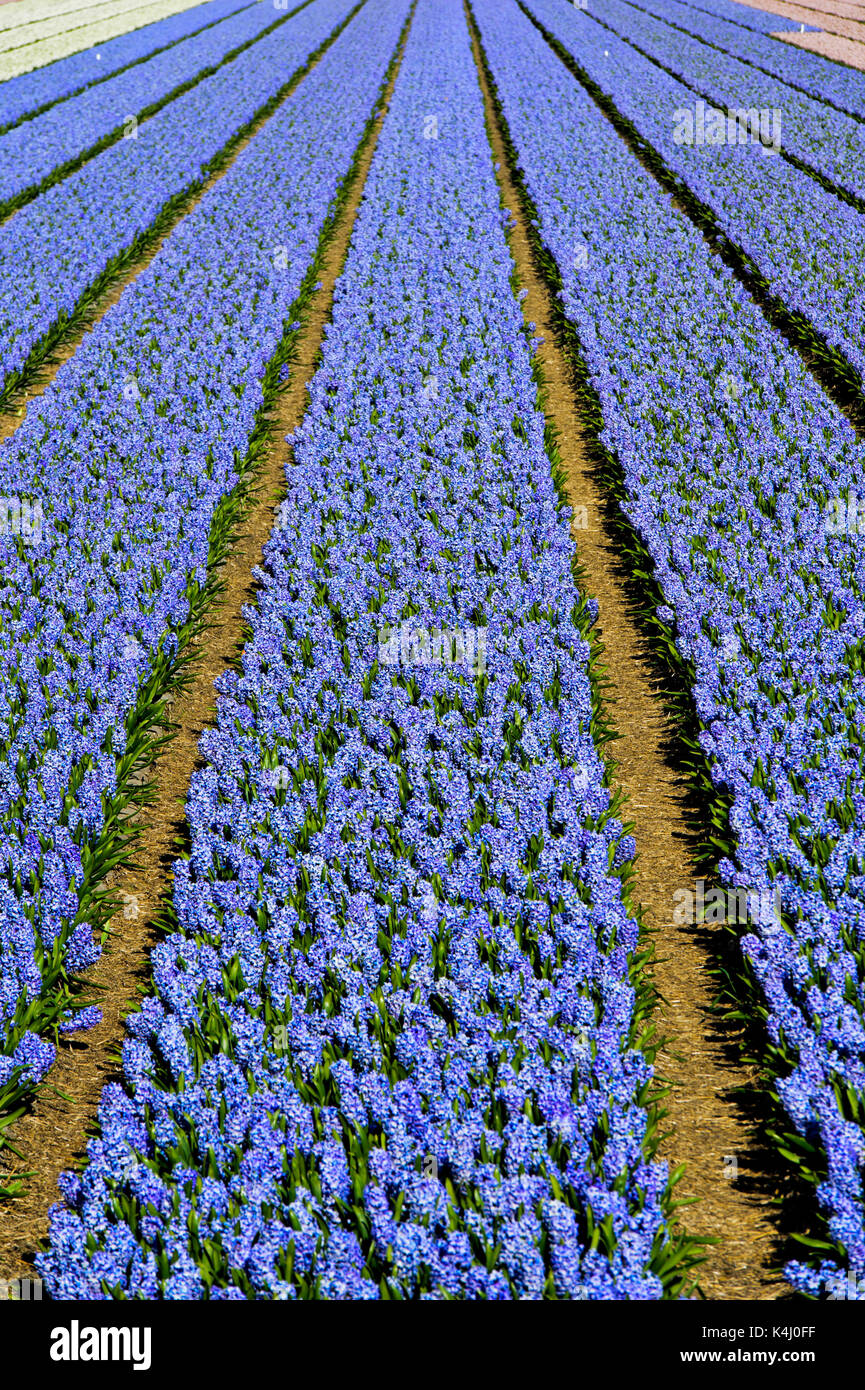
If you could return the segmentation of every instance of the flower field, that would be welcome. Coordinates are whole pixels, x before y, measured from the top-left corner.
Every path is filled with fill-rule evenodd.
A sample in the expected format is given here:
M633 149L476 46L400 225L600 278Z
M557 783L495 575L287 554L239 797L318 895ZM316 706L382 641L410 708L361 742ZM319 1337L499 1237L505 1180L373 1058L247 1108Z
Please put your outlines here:
M51 1300L533 1300L692 1304L707 1299L865 1300L865 364L861 331L865 258L865 74L772 37L797 23L727 0L210 0L198 5L14 1L0 14L0 372L0 1280L32 1278Z

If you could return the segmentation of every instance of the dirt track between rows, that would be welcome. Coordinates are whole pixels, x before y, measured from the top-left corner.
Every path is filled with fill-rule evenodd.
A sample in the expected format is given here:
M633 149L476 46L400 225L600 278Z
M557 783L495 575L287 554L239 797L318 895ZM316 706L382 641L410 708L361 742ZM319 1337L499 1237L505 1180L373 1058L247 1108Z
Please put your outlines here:
M634 821L637 855L634 894L657 947L653 975L661 999L656 1026L669 1039L655 1066L673 1087L665 1102L671 1132L660 1148L672 1167L687 1164L677 1196L697 1200L684 1223L692 1234L718 1237L697 1277L707 1299L776 1299L789 1291L775 1272L777 1232L772 1213L775 1195L761 1169L747 1119L733 1099L734 1088L753 1086L755 1074L736 1060L737 1030L720 1027L713 1011L713 990L708 973L711 958L699 928L673 926L674 891L693 886L697 875L690 852L685 783L669 755L676 735L665 713L665 693L631 610L619 550L606 523L607 502L595 478L586 433L575 402L573 371L557 337L551 293L535 265L527 224L485 78L479 62L491 139L504 203L517 220L509 239L520 283L528 292L522 308L544 339L537 353L546 383L544 410L556 429L572 509L586 508L589 527L572 532L588 593L599 601L598 623L607 677L606 710L619 736L607 752L628 802L624 812Z

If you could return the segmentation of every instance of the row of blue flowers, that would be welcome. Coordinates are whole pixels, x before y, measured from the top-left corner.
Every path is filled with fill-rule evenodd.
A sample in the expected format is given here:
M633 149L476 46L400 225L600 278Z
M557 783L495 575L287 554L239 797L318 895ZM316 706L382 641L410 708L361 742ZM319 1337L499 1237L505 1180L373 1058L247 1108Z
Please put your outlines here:
M92 1021L93 1012L74 1017L75 977L100 954L94 935L100 880L122 852L131 780L150 746L144 734L159 719L179 654L207 594L208 565L227 504L256 462L263 406L290 351L294 312L314 288L317 255L374 106L408 6L370 0L307 77L188 216L31 407L16 434L0 447L0 494L4 499L0 555L0 1113L48 1072L55 1050L42 1033L59 1022L74 1029ZM27 528L4 502L15 497L22 508L30 496Z
M819 1295L844 1265L863 1289L865 1239L863 1194L865 1050L865 872L862 855L865 780L863 751L865 547L856 527L826 528L827 503L834 495L848 500L862 480L865 451L852 429L697 232L635 158L515 3L472 0L541 241L560 279L563 311L575 330L604 421L600 441L618 462L625 489L624 512L647 552L664 600L655 615L692 688L701 744L716 786L729 799L731 850L718 866L722 882L779 894L780 913L743 937L743 947L760 987L777 1094L788 1118L779 1146L816 1183L830 1247L819 1269L793 1261L787 1274L800 1289Z
M654 151L736 247L790 314L804 316L818 348L825 343L839 355L841 368L864 389L865 357L861 328L861 306L865 277L865 218L846 203L826 192L816 180L784 159L766 156L758 144L687 145L674 141L675 112L692 110L695 94L609 30L557 0L528 0L527 8L559 42Z
M314 0L313 4L168 105L143 125L137 138L121 139L21 210L0 229L0 390L10 393L75 315L85 310L100 285L206 176L225 149L278 93L350 11L352 0ZM98 106L101 88L86 95Z
M109 77L121 69L147 58L160 49L165 48L247 6L251 0L209 0L176 14L5 81L0 86L0 128L2 132L39 111Z
M389 112L380 135L304 421L294 437L281 520L269 541L241 671L220 678L217 727L205 734L187 805L192 852L175 866L173 931L153 952L154 993L132 1019L123 1057L126 1086L107 1086L83 1176L68 1175L41 1270L54 1296L204 1298L657 1298L678 1285L682 1253L670 1231L667 1165L652 1160L651 1065L635 1042L643 1027L637 923L626 909L621 872L634 851L614 808L594 739L588 633L595 614L574 585L568 508L558 501L485 125L482 101L461 0L419 0ZM440 631L484 634L432 661ZM402 645L385 636L408 624L416 636Z

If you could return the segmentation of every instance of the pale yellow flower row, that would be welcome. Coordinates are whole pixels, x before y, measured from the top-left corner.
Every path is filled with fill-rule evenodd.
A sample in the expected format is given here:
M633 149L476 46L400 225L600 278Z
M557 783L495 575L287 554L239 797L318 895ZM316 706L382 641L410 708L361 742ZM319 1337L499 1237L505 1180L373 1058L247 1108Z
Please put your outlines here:
M66 17L70 28L80 14L85 15L88 21L114 13L117 7L113 0L13 0L8 0L0 6L0 31L38 24L59 17ZM46 35L34 33L34 37L43 37Z
M192 7L198 0L103 0L99 3L81 4L81 0L58 0L49 7L44 0L18 0L18 3L0 5L0 81L4 80L104 42L112 38ZM94 64L99 61L94 52Z

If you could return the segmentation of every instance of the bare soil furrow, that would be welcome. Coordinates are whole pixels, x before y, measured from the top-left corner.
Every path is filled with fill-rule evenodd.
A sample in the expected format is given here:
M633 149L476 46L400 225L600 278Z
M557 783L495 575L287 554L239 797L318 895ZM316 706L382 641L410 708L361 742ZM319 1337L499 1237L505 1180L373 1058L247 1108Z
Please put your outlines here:
M685 779L671 754L677 736L667 712L668 696L638 625L609 515L610 503L596 479L589 434L578 409L573 365L559 337L553 297L533 254L528 224L474 33L474 44L503 200L515 219L510 242L521 286L528 291L522 309L544 337L537 354L545 382L544 408L556 431L569 499L576 520L584 507L588 526L571 532L587 590L599 603L598 631L603 647L606 711L618 737L605 750L627 799L624 811L633 821L638 854L632 892L656 948L652 977L660 996L657 1026L667 1040L655 1064L671 1087L666 1103L670 1131L659 1152L672 1166L687 1165L677 1191L680 1199L696 1199L685 1223L692 1234L719 1238L697 1273L702 1291L712 1299L775 1299L788 1288L775 1273L777 1233L772 1216L773 1202L746 1116L733 1098L734 1089L753 1085L756 1073L734 1060L738 1034L720 1026L714 1012L709 955L699 929L672 925L675 890L694 885L696 876Z

